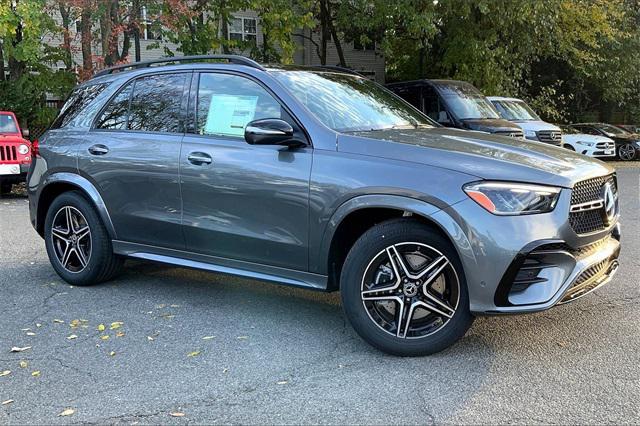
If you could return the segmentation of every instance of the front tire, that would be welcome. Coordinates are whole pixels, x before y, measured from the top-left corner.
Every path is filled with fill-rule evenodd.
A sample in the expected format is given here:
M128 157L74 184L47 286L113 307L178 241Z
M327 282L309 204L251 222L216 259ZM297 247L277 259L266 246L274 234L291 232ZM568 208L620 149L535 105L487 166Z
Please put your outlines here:
M9 183L3 182L1 183L0 184L0 195L7 195L11 193L13 184Z
M637 156L637 154L636 149L633 144L627 143L628 144L621 145L618 149L618 157L623 161L630 161L634 160Z
M78 190L64 193L56 198L48 209L45 221L45 229L44 238L48 256L53 267L60 277L70 284L80 286L92 285L109 280L119 272L123 264L123 259L113 253L111 240L105 227L91 203Z
M389 220L372 228L360 237L349 252L341 273L341 295L345 314L358 334L371 345L389 354L403 356L421 356L436 353L450 346L464 336L474 319L469 310L469 301L464 272L456 253L450 242L430 227L408 218Z

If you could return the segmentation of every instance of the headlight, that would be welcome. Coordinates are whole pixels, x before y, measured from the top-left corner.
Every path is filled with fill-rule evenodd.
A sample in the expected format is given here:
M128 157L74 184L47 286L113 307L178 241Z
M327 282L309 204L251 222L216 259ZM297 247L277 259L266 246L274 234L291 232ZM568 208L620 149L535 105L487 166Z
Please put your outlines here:
M18 148L18 152L22 155L24 155L28 153L29 152L29 148L27 145L23 144L20 144Z
M536 131L532 130L524 130L524 134L526 138L538 139L537 138L537 136Z
M594 146L594 142L579 141L575 142L580 145L582 145L590 147Z
M561 188L530 184L523 184L504 182L478 182L465 185L463 188L467 195L492 214L501 215L518 215L542 213L550 212L555 208Z

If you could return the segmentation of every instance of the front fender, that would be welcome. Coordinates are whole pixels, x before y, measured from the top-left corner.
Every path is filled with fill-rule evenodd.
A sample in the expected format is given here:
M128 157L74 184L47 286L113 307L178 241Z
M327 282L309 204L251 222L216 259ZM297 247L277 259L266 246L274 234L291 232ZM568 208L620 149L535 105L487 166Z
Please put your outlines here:
M328 275L328 259L331 243L340 224L350 214L358 210L369 208L387 208L407 212L421 216L440 228L443 233L451 240L461 258L474 258L471 246L458 222L439 207L424 201L408 197L393 195L375 194L357 196L346 201L336 209L326 226L319 244L310 254L310 272Z
M93 204L102 220L109 235L113 240L118 238L107 208L99 192L93 184L87 179L77 174L68 172L56 172L46 177L40 186L40 189L37 196L38 206L43 197L53 185L63 184L73 186L82 191L90 200ZM36 229L40 229L41 223L36 222ZM37 218L41 218L40 213Z

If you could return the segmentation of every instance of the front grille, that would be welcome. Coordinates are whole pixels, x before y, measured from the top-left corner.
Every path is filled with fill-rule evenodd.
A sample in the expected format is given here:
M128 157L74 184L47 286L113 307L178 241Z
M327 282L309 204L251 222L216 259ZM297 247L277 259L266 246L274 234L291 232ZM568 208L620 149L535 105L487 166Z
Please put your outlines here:
M0 161L6 162L9 161L17 161L18 157L17 154L17 150L15 146L7 145L0 145Z
M502 136L506 136L516 138L524 138L524 133L521 131L517 130L514 130L510 131L498 131L494 133Z
M603 186L610 182L614 196L617 197L617 187L615 175L609 175L590 179L580 182L573 187L571 198L571 206L603 200ZM605 229L607 225L606 216L605 218L604 206L599 208L590 210L571 212L569 216L569 221L574 231L578 234L585 234L599 231Z
M611 275L615 273L619 265L617 259L613 258L614 259L609 258L602 261L589 267L580 274L573 283L571 287L567 291L559 303L563 304L581 297L591 292L604 284Z
M599 149L607 150L610 149L614 149L614 143L612 142L599 142L596 144L596 148Z
M578 260L591 254L596 251L609 242L612 237L613 236L609 235L601 239L592 243L575 249L563 242L545 244L538 247L531 253L533 255L540 254L545 252L566 251Z
M540 142L542 142L555 145L560 146L562 142L562 135L561 131L551 130L543 130L541 131L537 131L536 134Z

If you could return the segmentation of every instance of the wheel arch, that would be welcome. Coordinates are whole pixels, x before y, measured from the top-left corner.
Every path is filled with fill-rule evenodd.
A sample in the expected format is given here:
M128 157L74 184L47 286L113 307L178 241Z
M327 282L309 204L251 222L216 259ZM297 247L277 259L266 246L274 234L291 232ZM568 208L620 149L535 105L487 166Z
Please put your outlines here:
M44 224L46 215L49 208L54 199L65 192L76 190L82 192L95 208L103 222L111 239L116 239L116 232L105 204L100 194L93 184L87 179L77 174L65 172L60 172L48 176L43 184L38 196L36 223L36 230L42 237L44 234Z
M343 264L347 254L357 239L365 232L376 224L392 218L411 217L420 222L429 226L436 232L448 240L457 252L458 247L454 240L449 234L445 226L433 217L434 214L441 211L442 207L409 197L384 195L365 195L350 199L338 208L330 220L325 231L318 258L318 266L328 275L327 290L334 291L339 289L339 279Z

